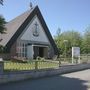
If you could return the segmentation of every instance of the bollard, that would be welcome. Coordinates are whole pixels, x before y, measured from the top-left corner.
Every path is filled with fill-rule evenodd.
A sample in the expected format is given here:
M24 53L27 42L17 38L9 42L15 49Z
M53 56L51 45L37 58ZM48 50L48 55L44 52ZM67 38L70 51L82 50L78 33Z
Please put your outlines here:
M3 74L4 67L4 63L2 58L0 58L0 74Z

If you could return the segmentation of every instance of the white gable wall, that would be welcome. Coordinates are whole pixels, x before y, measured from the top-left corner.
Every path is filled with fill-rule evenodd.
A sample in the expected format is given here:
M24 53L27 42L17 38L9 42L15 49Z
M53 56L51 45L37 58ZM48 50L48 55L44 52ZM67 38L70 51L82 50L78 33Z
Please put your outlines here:
M17 40L17 44L18 42L22 44L24 43L24 44L35 44L33 43L39 44L43 44L43 47L45 43L45 47L47 45L51 46L50 42L41 24L37 16L35 16L27 26L23 32L22 33ZM27 58L28 58L32 59L34 54L34 52L32 48L31 47L32 45L29 47L28 45L27 48ZM39 32L39 36L37 36L37 37L33 35L33 31L35 30L34 26L35 28L35 25L36 21L39 27L38 32ZM47 55L45 49L44 52L46 55L44 55L48 57L49 54L48 54ZM51 52L50 53L49 49L47 46L47 51L48 49L47 53L48 53L48 50L50 54ZM42 47L41 45L40 47ZM22 53L21 52L21 54L22 54ZM54 54L52 54L52 55L53 55Z
M25 31L24 29L24 32L22 36L21 35L21 40L28 40L32 41L36 42L34 41L38 42L42 42L49 43L49 41L47 37L41 24L37 16L35 16L31 22L30 21L29 26L28 24ZM34 29L36 21L39 27L39 31L38 29L39 36L37 37L33 36Z

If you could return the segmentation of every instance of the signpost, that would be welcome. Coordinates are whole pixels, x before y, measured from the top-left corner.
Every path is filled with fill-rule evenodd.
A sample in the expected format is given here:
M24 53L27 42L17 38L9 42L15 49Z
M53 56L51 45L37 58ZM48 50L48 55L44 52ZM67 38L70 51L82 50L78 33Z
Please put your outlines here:
M75 63L80 63L80 47L72 47L72 63L74 63L74 59L76 58L77 60L75 61L79 61Z

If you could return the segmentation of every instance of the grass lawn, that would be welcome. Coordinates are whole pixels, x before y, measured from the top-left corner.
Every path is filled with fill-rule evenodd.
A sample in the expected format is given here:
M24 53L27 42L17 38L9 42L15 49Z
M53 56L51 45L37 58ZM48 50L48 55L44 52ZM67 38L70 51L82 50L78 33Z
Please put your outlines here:
M36 68L38 69L51 68L55 68L59 67L59 64L57 60L57 62L49 61L37 61L37 64L36 62L35 64L36 61L31 61L27 63L21 63L15 62L7 61L5 62L4 63L4 70L8 70L12 71L17 70L32 70Z

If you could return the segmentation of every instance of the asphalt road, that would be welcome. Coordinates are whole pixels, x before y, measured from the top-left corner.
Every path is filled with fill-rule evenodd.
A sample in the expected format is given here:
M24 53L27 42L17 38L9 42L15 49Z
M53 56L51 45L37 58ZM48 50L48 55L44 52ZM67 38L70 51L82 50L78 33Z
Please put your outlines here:
M61 75L50 77L44 78L33 80L28 80L12 83L11 83L0 85L0 90L90 90L90 69L82 71L66 74L62 75Z

